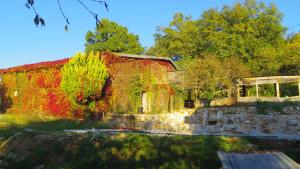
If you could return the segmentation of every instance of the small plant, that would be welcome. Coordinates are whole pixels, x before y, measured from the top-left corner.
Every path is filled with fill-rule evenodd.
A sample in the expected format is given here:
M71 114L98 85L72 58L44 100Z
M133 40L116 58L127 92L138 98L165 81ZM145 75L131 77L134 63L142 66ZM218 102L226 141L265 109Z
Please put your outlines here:
M81 105L87 105L89 109L95 109L95 101L100 100L102 96L102 90L105 85L106 81L108 77L108 73L105 64L102 59L99 53L94 54L92 51L90 54L77 53L62 69L62 75L61 88L67 95L74 104Z
M280 112L281 114L285 114L284 113L283 109L286 107L291 106L297 106L297 103L289 101L285 101L281 103L279 102L270 102L260 101L260 100L256 102L257 113L260 114L267 114L271 111Z
M291 106L296 106L299 105L295 102L287 100L284 100L283 105L284 107Z
M268 109L268 104L269 103L265 102L258 100L256 103L257 114L264 114L262 115L267 114L266 109Z

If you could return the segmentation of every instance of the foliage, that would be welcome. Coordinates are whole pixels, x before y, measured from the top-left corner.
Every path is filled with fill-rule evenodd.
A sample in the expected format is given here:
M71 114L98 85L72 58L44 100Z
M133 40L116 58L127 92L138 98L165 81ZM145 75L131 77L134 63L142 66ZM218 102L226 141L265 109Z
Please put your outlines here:
M233 89L235 88L236 80L243 77L250 75L249 70L235 58L228 58L221 60L214 56L203 56L203 58L195 59L186 70L185 75L184 84L186 89L194 89L197 91L198 97L203 98L210 100L218 98L230 96L234 95Z
M191 17L187 15L187 17L180 13L174 14L173 21L169 25L169 27L159 29L158 32L154 35L155 39L155 46L148 49L147 54L159 56L163 56L168 57L179 55L185 58L191 56L195 57L200 52L199 48L201 40L201 38L199 35L199 28L196 21L193 21Z
M118 168L122 165L122 168L139 168L146 169L155 168L194 169L198 168L213 169L220 169L221 163L217 155L217 151L248 153L250 152L271 150L282 151L299 163L299 148L298 143L291 141L249 138L226 137L214 136L161 136L163 137L137 134L96 135L88 134L69 135L68 137L58 134L47 134L30 132L18 135L6 144L5 148L0 149L0 153L3 158L0 165L9 164L9 168L33 168L40 165L41 160L46 168L82 169L83 168ZM7 154L14 152L13 156Z
M1 69L0 72L2 74L14 73L19 72L40 71L39 70L43 69L58 68L62 66L69 61L68 57L67 59L63 59L54 61L43 62L32 64L28 64L21 66L14 67L5 69Z
M296 82L292 83L284 83L280 84L280 96L283 97L287 97L287 98L291 96L299 96L299 90L298 83Z
M20 67L3 70L3 72L11 72L0 75L2 76L2 84L5 90L2 90L3 100L6 104L6 112L23 113L27 114L31 112L34 113L40 113L42 112L48 115L60 117L70 117L70 104L62 90L59 88L61 79L60 70L58 69L60 62L54 62L59 64L50 68L52 63L48 62L40 65L36 64L32 65L28 65ZM44 64L47 69L42 69L41 65Z
M167 72L174 69L171 64L163 61L155 61L146 59L144 60L123 60L114 64L109 66L109 70L112 75L112 90L113 90L111 99L112 111L122 113L137 113L138 107L142 107L142 94L144 91L147 95L147 99L152 108L151 113L157 112L161 112L167 109L169 103L166 103L171 95L173 95L171 87L167 83ZM119 97L121 96L128 96L126 97Z
M104 62L101 57L99 53L95 54L92 52L89 54L85 54L79 53L74 56L62 69L62 80L60 85L62 89L69 97L73 103L87 105L98 99L102 98L102 91L108 77L108 73Z
M171 105L170 98L176 95L171 87L167 82L167 73L175 70L170 62L162 60L140 59L132 59L118 56L109 52L105 52L100 55L107 68L106 70L109 75L105 83L105 85L101 86L102 90L97 90L97 95L91 96L86 96L82 93L79 93L79 101L83 104L87 101L86 105L80 105L68 97L61 87L62 75L61 71L63 66L70 59L65 59L57 61L40 63L27 65L6 69L0 71L2 79L3 90L1 89L2 98L2 103L7 103L4 109L8 112L29 114L29 112L38 113L44 113L48 115L60 117L68 117L83 118L90 114L92 117L101 118L101 113L110 111L115 113L122 112L131 113L136 113L137 107L141 107L141 93L146 91L149 97L149 101L152 108L151 113L156 112L166 112L171 107L177 108L181 105L177 104L180 98L174 98L175 103ZM74 71L70 75L80 75ZM85 80L85 85L88 85L87 80ZM80 78L86 78L86 76L81 76ZM76 79L76 84L80 81ZM134 79L141 79L136 81Z
M284 55L281 57L280 62L282 64L278 64L280 65L279 73L282 75L299 75L300 73L300 33L297 33L287 39L287 44L284 49Z
M256 105L257 113L260 114L266 114L273 111L282 113L282 114L284 113L283 109L286 107L292 106L296 106L298 105L297 102L293 102L288 100L283 101L282 103L278 102L272 102L260 101L261 100L257 101L255 107Z
M134 104L133 104L135 108L139 107L141 104L142 100L141 100L143 91L144 92L148 92L148 97L151 92L154 92L153 88L157 85L157 80L155 76L152 74L154 73L146 70L144 70L138 73L130 79L130 85L128 86L129 96Z
M258 75L275 75L280 67L279 60L284 54L281 52L284 45L284 33L286 28L282 26L282 15L278 10L274 4L267 5L262 2L259 3L254 0L247 0L242 3L238 2L231 6L224 5L221 10L215 9L210 9L204 12L199 19L194 20L181 14L175 14L174 18L169 27L163 28L155 35L155 45L147 52L155 55L169 57L176 55L187 57L197 58L203 54L210 54L215 55L220 58L237 57L245 64L249 67L253 74Z
M212 137L207 136L195 137L184 136L162 137L133 134L117 134L113 136L97 135L98 136L84 135L72 135L62 140L60 139L61 135L26 133L18 136L12 141L19 144L19 148L13 147L9 144L5 147L16 154L14 157L10 156L5 156L3 163L7 163L13 168L18 168L22 167L31 168L38 165L38 162L43 161L46 168L70 168L74 169L85 168L118 168L120 165L123 168L176 168L174 169L202 168L213 169L220 168L221 164L217 155L217 150L244 152L251 151L251 147L248 142L238 138ZM27 149L33 150L29 152L24 152L22 146L26 144ZM18 161L20 153L22 153L23 158ZM8 163L13 160L17 162L14 163ZM33 141L37 144L32 144ZM34 140L39 139L39 141Z
M283 110L283 106L279 103L272 103L261 101L257 101L255 107L256 105L257 113L260 114L264 115L266 114L270 111L282 112Z
M280 83L280 97L288 97L286 98L293 96L298 96L299 92L298 85L297 81L295 84L295 82L293 83ZM276 88L275 84L262 84L260 85L259 86L259 96L268 97L276 97ZM248 96L256 96L256 87L254 86L247 86Z
M133 34L129 33L127 28L116 23L108 20L109 19L102 19L101 22L101 26L97 27L95 31L95 32L88 31L86 35L86 52L88 53L92 51L96 51L105 52L105 51L112 52L124 53L133 54L139 54L143 53L144 49L143 48L139 42L139 40L138 36Z
M263 85L259 85L259 96L275 97L276 95L276 89L275 84L265 84ZM256 95L256 91L255 89L255 94L253 95Z

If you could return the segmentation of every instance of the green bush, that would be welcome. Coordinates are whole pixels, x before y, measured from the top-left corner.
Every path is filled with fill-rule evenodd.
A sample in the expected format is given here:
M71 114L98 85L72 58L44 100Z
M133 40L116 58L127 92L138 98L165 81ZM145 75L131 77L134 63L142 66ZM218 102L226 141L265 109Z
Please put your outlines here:
M94 54L92 51L90 54L77 53L62 69L62 79L61 86L62 90L66 93L73 103L81 105L88 105L92 103L101 98L102 94L102 90L108 77L108 73L105 64L102 59L99 53Z
M283 102L270 102L262 101L258 100L256 103L257 113L260 114L267 114L274 111L276 112L280 112L280 113L284 114L284 111L283 111L285 107L292 106L296 106L299 105L295 102L292 102L287 100Z

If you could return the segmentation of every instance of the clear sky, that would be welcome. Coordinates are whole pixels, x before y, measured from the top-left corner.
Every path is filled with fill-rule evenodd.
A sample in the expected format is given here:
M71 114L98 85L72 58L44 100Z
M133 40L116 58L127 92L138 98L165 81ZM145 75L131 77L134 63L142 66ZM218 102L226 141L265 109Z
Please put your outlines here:
M61 3L71 23L69 32L65 33L64 28L65 23L61 15L57 6L56 0L36 0L36 8L40 14L46 21L46 27L37 29L33 22L34 15L33 11L26 9L24 5L27 0L2 0L0 7L0 19L1 23L0 28L0 68L4 68L19 65L43 61L54 60L69 57L78 52L84 50L85 34L88 30L94 30L95 24L94 20L76 0L61 0ZM177 12L181 12L187 15L191 15L195 19L199 17L203 11L212 8L220 8L225 4L231 4L239 0L107 0L110 11L106 12L104 8L96 5L95 3L86 3L93 9L99 11L101 17L107 18L127 27L129 31L138 35L143 46L151 46L154 42L153 36L157 26L166 26L172 19L173 15ZM263 0L267 3L274 2L284 15L283 23L287 28L300 23L300 0ZM296 32L300 30L300 26L289 30L289 32ZM90 0L81 0L87 2Z

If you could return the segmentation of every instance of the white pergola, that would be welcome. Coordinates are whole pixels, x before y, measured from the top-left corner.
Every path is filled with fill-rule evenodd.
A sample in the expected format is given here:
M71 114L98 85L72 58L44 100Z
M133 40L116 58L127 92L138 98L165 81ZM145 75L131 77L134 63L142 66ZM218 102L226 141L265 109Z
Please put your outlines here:
M286 98L280 96L280 84L285 83L298 83L298 91L299 91L297 96L288 96L289 100L300 101L300 76L272 76L268 77L261 77L245 78L238 81L237 86L237 101L240 102L248 102L260 100L265 101L282 101ZM272 97L268 97L262 96L259 95L259 86L265 84L274 84L275 89L276 93L276 96ZM247 86L255 86L256 90L256 96L241 96L240 90Z

